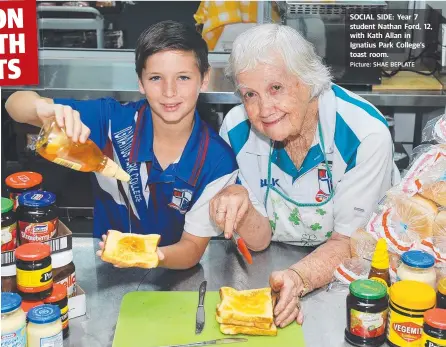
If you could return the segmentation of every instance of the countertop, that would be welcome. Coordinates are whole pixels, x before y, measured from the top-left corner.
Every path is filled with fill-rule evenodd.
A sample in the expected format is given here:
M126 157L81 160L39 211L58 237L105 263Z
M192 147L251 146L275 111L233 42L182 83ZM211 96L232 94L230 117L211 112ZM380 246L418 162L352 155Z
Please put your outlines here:
M101 261L94 253L98 248L98 240L90 238L73 237L74 260L78 284L85 290L87 299L87 315L70 320L70 336L64 342L64 347L107 347L112 346L115 328L122 298L127 293L133 291L198 291L199 284L204 280L208 281L207 290L216 291L222 286L231 286L239 290L268 286L269 275L272 271L283 269L302 258L312 249L274 243L264 252L253 254L253 265L246 265L236 252L231 241L212 239L199 265L191 269L183 271L175 271L158 268L153 270L135 269L119 269ZM306 347L347 347L343 337L346 321L345 305L346 291L321 289L306 296L302 304L305 315L303 327Z

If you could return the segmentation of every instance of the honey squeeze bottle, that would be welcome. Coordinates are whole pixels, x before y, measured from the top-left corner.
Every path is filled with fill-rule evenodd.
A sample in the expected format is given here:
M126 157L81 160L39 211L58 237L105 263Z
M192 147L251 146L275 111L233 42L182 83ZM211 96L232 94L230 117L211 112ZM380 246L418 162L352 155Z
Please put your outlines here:
M35 148L38 153L47 160L74 170L85 172L97 172L105 176L112 177L125 182L130 180L129 174L122 169L118 164L103 154L97 145L93 141L89 139L84 143L75 143L66 135L65 130L60 128L56 123L54 118L45 122L38 136Z
M391 286L389 268L389 258L386 241L384 238L378 240L373 256L371 264L371 269L368 278L382 283L388 288Z

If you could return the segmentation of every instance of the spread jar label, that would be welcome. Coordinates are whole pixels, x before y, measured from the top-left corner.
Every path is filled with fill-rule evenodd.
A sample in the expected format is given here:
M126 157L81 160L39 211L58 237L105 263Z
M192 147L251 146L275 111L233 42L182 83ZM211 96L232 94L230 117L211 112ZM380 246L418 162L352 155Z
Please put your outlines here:
M23 326L15 331L7 333L1 335L1 346L4 347L19 347L26 346L27 344L26 325Z
M66 306L61 309L61 314L62 328L64 329L68 327L68 306Z
M52 161L55 163L68 168L79 171L82 167L82 165L78 163L68 160L60 158L57 158Z
M415 323L406 321L407 322L401 322L393 323L391 326L391 330L397 334L401 339L407 342L412 342L416 341L420 339L422 334L422 326Z
M17 288L21 291L25 293L31 293L40 292L47 289L51 287L53 282L52 277L52 265L40 270L28 271L17 268L17 272L16 276L17 282Z
M366 338L373 338L381 336L385 333L385 329L387 320L387 310L379 313L366 313L351 309L350 312L351 318L350 333L359 337Z
M40 338L40 346L63 347L63 338L62 331L57 334L49 337L46 337Z
M38 223L31 223L20 221L18 222L19 226L20 235L21 243L27 243L44 242L49 241L55 234L57 229L58 217L50 221Z
M69 298L75 295L76 293L76 276L74 271L72 274L71 274L66 278L56 283L61 284L65 286L67 290L67 297Z
M17 247L17 227L16 223L13 224L7 227L1 228L1 251L3 252L13 250Z
M430 336L424 333L423 332L421 347L446 347L446 340L442 339L441 340L437 338Z

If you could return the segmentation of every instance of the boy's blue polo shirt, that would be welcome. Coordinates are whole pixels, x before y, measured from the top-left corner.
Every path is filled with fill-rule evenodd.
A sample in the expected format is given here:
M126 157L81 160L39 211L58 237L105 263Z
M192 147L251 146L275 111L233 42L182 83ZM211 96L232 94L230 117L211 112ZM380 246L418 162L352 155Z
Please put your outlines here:
M204 122L195 111L195 123L190 137L179 160L163 170L155 157L153 150L153 126L150 108L146 100L122 104L111 98L81 101L70 99L54 99L55 103L69 106L80 113L82 122L91 130L90 139L95 142L104 153L120 165L131 177L130 182L126 183L98 174L93 176L94 206L94 237L100 237L110 229L141 234L161 234L161 246L173 244L180 240L183 230L193 235L204 237L217 236L220 232L209 218L209 202L224 186L234 182L238 169L234 154L230 146ZM131 220L131 231L128 225Z

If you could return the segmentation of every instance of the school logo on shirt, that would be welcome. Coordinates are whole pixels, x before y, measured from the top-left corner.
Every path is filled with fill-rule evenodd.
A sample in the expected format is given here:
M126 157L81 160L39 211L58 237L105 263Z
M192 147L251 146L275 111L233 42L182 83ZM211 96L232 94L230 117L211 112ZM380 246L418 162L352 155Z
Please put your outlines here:
M176 209L181 213L184 214L186 213L191 201L192 197L192 191L185 189L180 189L174 188L173 193L172 199L171 203L168 204L169 207Z
M333 188L332 186L332 182L328 175L328 173L326 169L318 169L318 179L319 189L317 193L315 198L316 202L320 203L326 200L327 200L331 193Z

